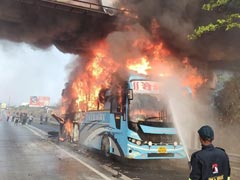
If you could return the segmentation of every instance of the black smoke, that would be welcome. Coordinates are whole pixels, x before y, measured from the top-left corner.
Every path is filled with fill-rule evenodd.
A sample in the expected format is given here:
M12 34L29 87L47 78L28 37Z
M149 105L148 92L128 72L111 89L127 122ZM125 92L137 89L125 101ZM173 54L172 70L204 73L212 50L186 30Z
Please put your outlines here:
M53 6L53 4L48 3L38 0L0 0L0 38L10 40L16 42L25 42L40 48L46 48L53 44L63 52L78 54L86 52L91 47L91 43L102 39L107 36L107 34L116 28L115 17L89 11L63 6Z
M104 39L111 33L117 30L121 32L123 25L129 25L129 21L125 21L126 18L114 16L109 16L105 14L98 13L61 6L54 6L49 3L45 3L39 0L0 0L0 38L18 42L25 42L41 48L46 48L53 44L59 49L64 52L80 54L87 53L91 50L91 46L100 40ZM201 6L204 1L200 0L185 0L181 1L171 0L125 0L125 7L134 11L139 17L137 21L152 37L152 41L157 41L160 39L164 41L166 46L179 57L186 56L193 60L200 62L223 60L240 60L240 30L236 28L228 31L221 29L211 33L207 33L198 40L190 41L187 39L187 35L192 33L195 27L209 23L231 11L238 12L239 8L225 8L212 12L202 11ZM153 17L158 21L159 27L156 34L152 34L151 25Z
M204 35L198 40L190 41L187 39L187 35L192 33L194 29L200 25L206 25L210 22L214 22L217 18L221 18L228 13L235 12L239 13L240 9L235 7L231 3L227 6L223 8L222 7L212 12L208 12L201 9L202 4L208 1L197 0L193 1L189 0L178 1L174 0L130 0L131 4L130 5L137 10L141 25L150 31L150 25L152 18L156 18L160 25L158 38L163 39L168 47L180 56L187 56L198 61L231 60L240 60L240 29L237 28L227 31L220 29L215 32L208 33Z

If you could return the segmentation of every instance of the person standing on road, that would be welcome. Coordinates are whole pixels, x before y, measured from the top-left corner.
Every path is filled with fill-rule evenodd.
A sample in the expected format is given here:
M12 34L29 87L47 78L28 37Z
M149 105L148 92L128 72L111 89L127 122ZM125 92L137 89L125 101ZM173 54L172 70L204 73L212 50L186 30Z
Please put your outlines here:
M40 117L40 124L44 123L43 122L43 114L41 114Z
M7 117L6 121L8 122L10 118L10 112L7 113Z
M201 127L198 131L199 137L202 147L202 149L192 154L191 159L191 170L189 180L230 180L230 165L228 155L226 154L224 149L216 147L213 146L212 142L214 139L214 132L213 130L210 126L206 125Z
M12 117L12 121L13 123L16 115L14 111Z
M33 114L31 113L28 119L28 124L31 124L33 120Z
M18 124L20 118L20 115L18 111L16 114L16 115L14 123L15 125L19 125Z
M48 120L48 115L46 113L45 120L45 124L47 124Z
M11 121L14 122L15 116L15 112L13 112Z
M23 121L24 117L24 113L22 111L20 114L19 123L21 124Z
M22 125L25 125L27 121L28 117L27 113L23 113L22 118Z

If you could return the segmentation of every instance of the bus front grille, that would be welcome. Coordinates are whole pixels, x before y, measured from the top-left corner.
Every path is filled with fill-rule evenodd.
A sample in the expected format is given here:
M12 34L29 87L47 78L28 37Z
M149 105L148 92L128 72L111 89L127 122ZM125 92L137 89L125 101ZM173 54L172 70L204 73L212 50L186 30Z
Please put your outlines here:
M174 154L172 153L148 153L148 157L174 157Z
M175 135L157 134L159 135L153 134L144 134L144 136L142 136L145 142L146 141L151 141L151 142L159 144L159 143L168 144L173 144L175 140L176 142L177 140L177 136Z

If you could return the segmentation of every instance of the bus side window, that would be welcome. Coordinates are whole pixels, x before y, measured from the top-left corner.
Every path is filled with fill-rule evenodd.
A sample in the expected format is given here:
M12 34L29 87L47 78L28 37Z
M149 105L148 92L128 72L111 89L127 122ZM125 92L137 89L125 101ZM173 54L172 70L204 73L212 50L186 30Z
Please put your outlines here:
M111 113L121 113L121 114L125 112L126 110L124 109L126 101L126 91L125 93L123 87L119 86L114 90L116 91L113 91L111 98Z
M107 100L104 104L104 110L110 110L111 106L111 104L110 106L111 102Z
M120 110L117 98L116 96L112 96L111 107L111 113L116 113L120 112Z
M110 110L111 106L111 91L108 89L105 93L105 98L104 109L106 110Z

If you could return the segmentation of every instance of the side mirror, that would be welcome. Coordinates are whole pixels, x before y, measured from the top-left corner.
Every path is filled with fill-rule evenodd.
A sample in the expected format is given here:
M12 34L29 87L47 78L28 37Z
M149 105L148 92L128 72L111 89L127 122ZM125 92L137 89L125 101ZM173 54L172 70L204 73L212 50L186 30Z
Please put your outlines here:
M133 91L134 90L130 89L128 91L128 98L129 100L133 100Z

